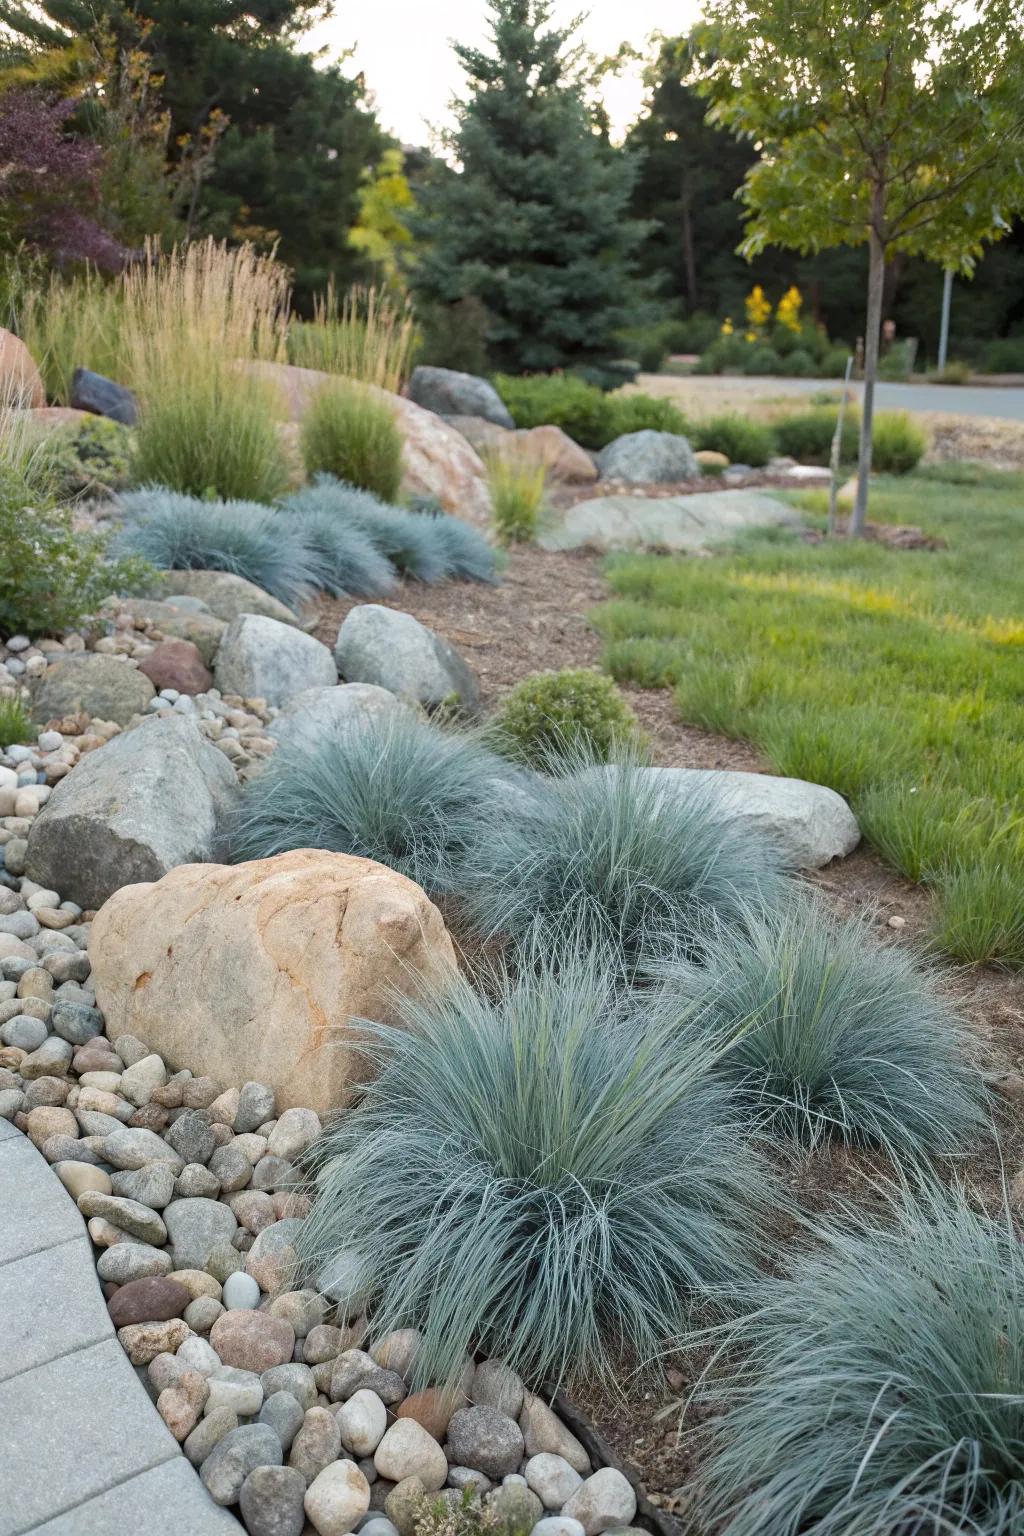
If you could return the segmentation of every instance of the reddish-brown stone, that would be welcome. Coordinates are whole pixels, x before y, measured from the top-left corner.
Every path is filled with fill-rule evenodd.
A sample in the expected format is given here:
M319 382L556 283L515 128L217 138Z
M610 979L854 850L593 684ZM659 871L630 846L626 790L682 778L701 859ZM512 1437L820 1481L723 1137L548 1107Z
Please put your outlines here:
M457 1389L441 1389L431 1388L412 1394L404 1399L395 1411L397 1418L410 1418L415 1420L435 1439L442 1442L445 1438L450 1420L457 1409L467 1406L468 1399Z
M140 670L151 680L158 692L169 687L181 693L192 695L207 691L213 685L213 678L206 666L198 649L192 642L181 639L166 639L156 645L153 651L139 663Z
M266 1312L239 1309L225 1312L214 1322L210 1335L210 1343L224 1364L259 1374L264 1371L292 1360L295 1338L291 1324Z
M192 1299L188 1290L181 1284L165 1277L153 1276L130 1281L118 1288L108 1303L108 1309L115 1329L137 1323L164 1321L180 1317Z

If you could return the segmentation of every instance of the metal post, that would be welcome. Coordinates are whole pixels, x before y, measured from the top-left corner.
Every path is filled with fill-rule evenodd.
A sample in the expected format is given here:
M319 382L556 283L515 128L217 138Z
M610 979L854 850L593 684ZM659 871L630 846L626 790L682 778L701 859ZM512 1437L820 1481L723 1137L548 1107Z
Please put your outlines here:
M944 280L937 368L940 373L945 368L947 360L950 315L953 275L952 269L947 268L944 273Z
M849 389L854 360L852 355L847 357L843 390L837 413L836 426L831 446L830 461L830 470L831 474L827 526L827 535L831 537L835 535L837 519L837 501L839 485L840 457L843 425L849 394Z

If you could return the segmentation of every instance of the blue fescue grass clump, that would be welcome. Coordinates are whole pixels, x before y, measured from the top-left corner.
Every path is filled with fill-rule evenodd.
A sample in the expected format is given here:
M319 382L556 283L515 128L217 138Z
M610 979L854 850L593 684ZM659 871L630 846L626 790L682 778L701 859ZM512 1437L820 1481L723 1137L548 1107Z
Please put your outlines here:
M374 859L411 878L434 897L456 889L466 848L480 825L492 816L501 763L471 736L438 729L409 713L382 719L362 718L355 729L340 724L311 747L306 741L281 746L262 773L245 785L234 827L231 850L235 862L268 857L297 848L316 848Z
M435 543L445 563L445 574L452 579L492 584L498 580L496 551L478 530L458 517L442 513L419 514L430 525Z
M775 911L752 913L740 931L717 924L693 961L667 964L661 1006L684 1014L697 1001L714 1028L737 1042L720 1064L752 1118L776 1133L810 1146L828 1137L852 1145L877 1145L904 1162L959 1151L988 1122L982 1078L966 1059L966 1030L924 970L903 950L872 943L864 923L834 921L816 900L794 899Z
M614 949L628 970L662 958L667 950L688 953L714 917L728 925L745 924L752 908L780 900L786 888L781 856L772 845L724 816L714 789L673 792L634 755L623 754L613 766L595 766L582 750L567 748L533 796L511 803L500 818L489 818L467 854L464 883L467 910L475 928L486 935L502 933L520 941L535 932L553 941L574 941Z
M386 504L370 493L340 481L331 475L319 474L313 481L282 500L281 508L287 515L315 516L318 523L334 522L338 526L358 529L399 572L427 583L438 582L446 573L446 564L437 542L423 519L404 509Z
M118 552L141 556L159 569L211 569L241 576L288 605L295 605L310 593L317 583L318 561L303 539L282 537L281 521L272 508L257 502L234 501L208 502L158 486L148 486L120 497L119 509L125 521L117 540Z
M310 553L315 569L314 582L318 588L334 596L379 597L394 591L397 580L395 567L359 526L338 521L326 512L310 509L296 512L280 512L278 520L281 539L300 539Z
M702 1527L729 1536L900 1536L904 1533L967 1533L971 1536L1017 1536L1024 1526L1024 1252L1007 1213L995 1221L973 1209L961 1191L894 1192L882 1216L850 1211L818 1232L815 1247L796 1258L788 1278L761 1280L748 1313L729 1339L731 1367L718 1389L724 1410L700 1474Z
M597 957L576 949L477 991L461 976L429 996L397 1001L398 1027L367 1025L372 1075L357 1106L335 1121L318 1146L317 1197L299 1243L314 1273L344 1249L359 1255L371 1288L375 1330L415 1325L425 1336L417 1366L420 1383L449 1381L462 1367L467 1351L478 1347L538 1382L610 1374L619 1355L647 1363L684 1327L694 1303L727 1306L729 1294L755 1274L759 1219L770 1186L765 1165L736 1124L727 1090L710 1069L714 1053L705 1031L649 1027Z

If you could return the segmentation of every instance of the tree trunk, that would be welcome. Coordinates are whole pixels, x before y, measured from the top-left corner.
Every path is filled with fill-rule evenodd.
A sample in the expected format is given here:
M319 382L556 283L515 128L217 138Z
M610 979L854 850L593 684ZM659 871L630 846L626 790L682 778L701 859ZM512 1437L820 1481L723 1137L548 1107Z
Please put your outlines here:
M697 285L695 255L689 192L686 178L684 176L681 189L682 203L682 239L685 277L688 307L691 313L697 308Z
M850 535L863 537L867 512L869 476L871 471L874 392L878 368L885 271L885 250L879 231L880 219L873 217L869 233L869 276L864 358L864 383L860 432L857 492L850 525Z

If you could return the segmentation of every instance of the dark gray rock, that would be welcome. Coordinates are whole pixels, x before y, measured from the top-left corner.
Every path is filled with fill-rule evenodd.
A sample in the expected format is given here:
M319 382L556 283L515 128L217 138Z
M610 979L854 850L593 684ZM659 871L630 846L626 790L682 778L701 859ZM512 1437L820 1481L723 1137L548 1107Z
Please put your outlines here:
M304 1407L288 1390L277 1390L266 1397L259 1414L259 1422L268 1424L276 1433L286 1455L290 1449L293 1441L303 1423L305 1411ZM303 1489L306 1482L303 1478Z
M524 1454L524 1438L517 1422L494 1407L472 1406L455 1411L449 1424L447 1454L451 1463L475 1469L495 1480L517 1471Z
M129 427L137 425L138 411L136 399L132 391L102 375L85 368L76 368L72 375L69 397L69 404L76 409L107 417Z
M165 1133L165 1139L182 1157L186 1164L207 1164L217 1146L217 1139L206 1111L188 1110L177 1118Z
M480 417L508 430L514 428L515 423L509 411L496 390L486 379L471 374L449 369L422 365L415 368L409 382L408 395L414 403L438 415L455 415Z
M114 891L126 884L155 881L178 864L216 861L222 849L223 830L237 794L235 774L226 758L204 738L193 723L180 715L148 720L89 754L57 787L30 828L26 870L41 885L52 886L84 908L98 908Z
M237 1228L237 1221L229 1207L217 1200L202 1198L185 1198L171 1201L163 1213L175 1265L177 1269L205 1268L211 1252L221 1244L230 1242Z
M479 703L479 688L476 677L461 656L449 644L410 615L374 604L363 604L352 608L341 625L335 647L335 662L344 680L374 684L430 709L452 701L470 711Z
M253 1536L300 1536L305 1526L304 1502L306 1482L301 1473L293 1467L263 1465L252 1470L241 1489L239 1504L246 1530Z
M136 716L144 714L156 691L148 677L125 660L93 652L68 655L51 663L34 689L31 709L32 721L39 726L70 715L83 714L125 726ZM66 897L67 891L56 886Z
M203 1463L200 1472L201 1479L215 1502L227 1507L237 1502L243 1485L250 1473L261 1466L280 1466L282 1459L281 1444L268 1424L241 1425L223 1436Z

